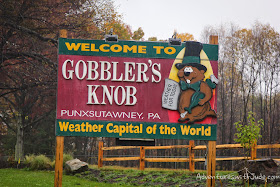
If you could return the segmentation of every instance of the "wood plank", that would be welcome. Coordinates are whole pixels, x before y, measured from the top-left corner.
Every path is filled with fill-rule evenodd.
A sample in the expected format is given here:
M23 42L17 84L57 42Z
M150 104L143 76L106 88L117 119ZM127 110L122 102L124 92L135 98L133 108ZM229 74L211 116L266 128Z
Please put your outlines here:
M98 168L101 168L103 165L103 160L104 162L103 155L103 148L104 144L103 141L99 141L98 152Z
M257 144L256 149L260 149L273 148L280 148L280 144L270 144L266 145L258 145Z
M207 177L207 187L215 187L215 177L216 161L216 141L208 141L207 163L207 176L210 176L209 178Z
M192 160L195 162L205 162L206 159L204 158L196 158Z
M145 146L145 150L150 150L165 149L183 148L189 148L189 145L174 145L170 146ZM133 149L140 148L140 146L117 146L115 147L103 147L103 149L104 151L111 150L128 149Z
M190 146L189 151L189 171L194 172L195 168L195 162L193 161L195 156L194 151L192 148L194 147L194 140L190 140L189 143L189 148Z
M257 158L257 152L256 145L257 147L256 141L251 148L251 160L253 160Z
M237 160L245 160L249 158L246 157L229 157L225 158L216 158L216 161L224 161Z
M196 146L192 149L195 150L206 150L206 145L199 145L197 146Z
M163 149L167 149L182 148L189 148L189 145L174 145L170 146L149 146L145 147L145 150L152 150Z
M60 38L67 38L67 36L68 34L66 29L61 29L59 32Z
M103 158L103 161L129 161L136 160L140 160L140 157L112 157L110 158Z
M240 145L242 144L223 144L219 145L216 145L216 149L229 149L240 148L244 148ZM206 145L199 145L197 146L196 146L192 149L195 150L206 150Z
M142 172L145 168L145 149L142 145L140 148L140 159L139 168Z
M64 137L62 136L57 136L56 139L56 148L55 165L55 177L54 186L57 187L61 187L62 185L63 168L63 157L64 141Z
M150 162L188 162L191 160L188 158L144 158L145 161ZM140 160L140 157L113 157L111 158L103 158L103 161L123 161L136 160ZM225 158L216 158L216 161L222 161L239 160L245 160L248 158L246 157L229 157ZM204 162L205 160L205 158L197 158L192 160L195 162ZM273 159L276 160L280 160L280 159Z
M106 149L106 151L109 150L113 150L128 149L133 149L140 148L140 146L117 146L113 147L104 147L101 149L105 151Z
M218 36L212 35L210 35L209 42L211 44L218 45Z
M144 158L145 161L150 162L188 162L191 160L188 158ZM140 157L113 157L111 158L103 158L103 161L123 161L136 160L140 160ZM239 160L245 160L248 158L246 157L229 157L225 158L216 158L216 161L222 161ZM198 159L193 159L194 162L204 162L205 160L205 158L196 158ZM280 160L280 159L273 159L276 160Z
M225 158L216 158L216 161L223 161L238 160L245 160L248 158L246 157L229 157ZM195 157L194 162L205 162L205 158L196 158Z
M150 162L189 162L189 158L145 158L145 161Z
M240 145L242 144L222 144L220 145L216 145L216 149L231 149L238 148L242 148L244 147Z

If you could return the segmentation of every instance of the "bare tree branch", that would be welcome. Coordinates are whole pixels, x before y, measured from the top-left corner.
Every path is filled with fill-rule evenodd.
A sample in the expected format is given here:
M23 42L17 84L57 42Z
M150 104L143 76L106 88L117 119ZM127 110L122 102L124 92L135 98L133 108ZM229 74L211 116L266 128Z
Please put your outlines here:
M0 115L1 120L5 123L6 126L14 132L16 133L16 130L10 126L8 122Z
M4 25L7 25L15 29L19 30L23 32L27 32L27 33L35 36L42 41L49 42L53 43L56 47L58 43L58 41L52 38L43 37L42 35L36 32L25 27L14 24L10 22L5 22Z

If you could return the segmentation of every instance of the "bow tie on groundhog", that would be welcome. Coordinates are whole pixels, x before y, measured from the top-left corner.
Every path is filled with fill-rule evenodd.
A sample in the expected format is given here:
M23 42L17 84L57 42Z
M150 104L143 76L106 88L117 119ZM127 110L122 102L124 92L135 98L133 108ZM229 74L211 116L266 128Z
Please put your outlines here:
M189 89L193 89L195 91L199 91L200 89L200 87L201 81L196 82L192 84L188 83L185 82L181 80L179 83L181 90L184 90L182 91Z

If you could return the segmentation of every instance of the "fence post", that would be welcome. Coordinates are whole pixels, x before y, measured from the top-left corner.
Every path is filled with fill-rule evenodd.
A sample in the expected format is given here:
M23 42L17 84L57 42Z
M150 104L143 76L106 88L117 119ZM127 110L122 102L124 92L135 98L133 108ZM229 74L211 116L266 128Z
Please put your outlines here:
M216 160L216 141L209 141L208 144L207 161L207 187L214 187L215 185L215 176Z
M140 169L142 172L145 168L145 148L142 146L140 146Z
M99 145L98 148L99 146L98 153L98 168L101 168L103 165L103 148L104 144L103 141L99 141Z
M195 168L194 155L194 149L193 151L194 144L194 140L190 140L189 143L189 171L194 172Z
M257 143L254 143L251 149L251 160L253 160L257 158L257 148L256 150Z

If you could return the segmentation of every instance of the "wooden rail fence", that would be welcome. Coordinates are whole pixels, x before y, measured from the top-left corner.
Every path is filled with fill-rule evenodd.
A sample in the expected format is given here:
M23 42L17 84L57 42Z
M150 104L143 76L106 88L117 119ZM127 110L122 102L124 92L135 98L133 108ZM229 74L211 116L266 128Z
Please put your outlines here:
M191 140L188 145L182 145L160 146L123 146L109 147L105 147L102 141L99 142L98 161L98 168L102 167L104 161L128 161L139 160L140 163L139 166L140 171L145 169L145 162L189 162L189 170L193 172L195 169L195 162L204 162L206 158L195 158L194 152L197 150L205 150L207 149L206 145L199 145L195 146L193 140ZM189 151L189 158L145 158L145 150L171 149L175 149L176 148L187 148ZM257 159L257 149L280 148L280 144L269 144L267 145L256 145L251 149L251 153L250 157L234 157L220 158L216 158L216 161L243 160L248 159L253 159L251 160ZM115 150L123 150L126 149L140 149L140 157L111 157L105 158L103 157L104 151ZM216 150L225 149L235 149L244 148L239 144L223 144L221 145L216 145ZM279 158L275 160L280 160Z

